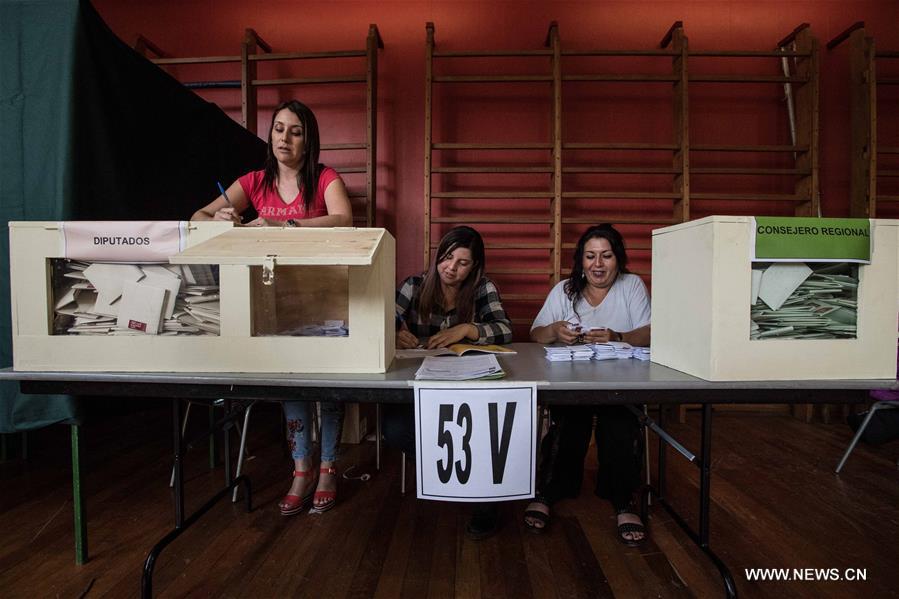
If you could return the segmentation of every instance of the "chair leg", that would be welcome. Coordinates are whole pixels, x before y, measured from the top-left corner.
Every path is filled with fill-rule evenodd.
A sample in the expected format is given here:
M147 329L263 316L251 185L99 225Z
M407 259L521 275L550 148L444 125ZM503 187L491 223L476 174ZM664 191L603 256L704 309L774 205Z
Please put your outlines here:
M835 473L839 473L864 432L875 412L879 409L888 405L881 402L877 402L871 406L866 417L858 429L850 444L844 453L839 463L836 468Z
M235 479L241 475L245 454L247 438L248 424L252 409L256 403L255 401L249 404L245 409L245 411L242 428L240 432L240 443L239 454L236 468ZM237 502L238 496L238 492L240 487L239 485L234 488L232 496L232 502Z
M188 419L192 403L189 400L186 407L182 425L181 436L183 440L186 433L186 429L188 425ZM175 468L173 464L170 480L170 488L174 486L175 472Z
M376 406L376 429L375 433L376 453L376 470L380 472L381 452L381 405L379 402Z
M401 457L401 495L405 495L406 491L406 456L405 452L402 452Z

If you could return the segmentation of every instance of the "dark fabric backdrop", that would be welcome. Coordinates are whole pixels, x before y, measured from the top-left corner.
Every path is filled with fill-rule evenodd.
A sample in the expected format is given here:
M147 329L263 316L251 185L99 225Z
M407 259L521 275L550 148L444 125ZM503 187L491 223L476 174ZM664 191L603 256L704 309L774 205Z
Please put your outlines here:
M3 0L0 4L0 217L5 222L16 220L184 220L217 195L216 180L226 185L243 173L261 167L266 144L232 120L215 105L206 102L116 38L87 0ZM0 433L26 429L77 418L76 403L69 397L30 397L19 394L17 383L0 384ZM0 237L0 368L12 365L8 234Z

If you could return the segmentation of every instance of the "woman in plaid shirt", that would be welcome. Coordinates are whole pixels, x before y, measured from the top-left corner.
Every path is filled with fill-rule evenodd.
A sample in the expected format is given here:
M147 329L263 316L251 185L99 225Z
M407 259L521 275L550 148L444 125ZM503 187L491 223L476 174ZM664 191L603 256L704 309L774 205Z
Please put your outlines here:
M512 342L511 324L502 305L498 290L491 280L483 276L485 257L483 240L478 232L470 227L460 226L452 229L442 239L437 249L434 266L424 274L412 276L405 280L396 295L397 349L409 349L421 346L433 349L464 341L479 344L502 344Z
M398 290L396 296L396 347L401 350L422 347L430 349L444 347L461 341L478 344L504 344L512 341L511 324L502 305L499 293L494 283L484 276L485 254L483 241L479 233L471 227L461 226L452 229L442 238L435 254L434 264L426 273L407 278ZM407 405L385 404L382 409L382 430L387 444L402 450L409 456L415 456L413 409ZM482 504L475 509L467 528L468 535L475 539L486 538L498 529L497 513L494 504Z

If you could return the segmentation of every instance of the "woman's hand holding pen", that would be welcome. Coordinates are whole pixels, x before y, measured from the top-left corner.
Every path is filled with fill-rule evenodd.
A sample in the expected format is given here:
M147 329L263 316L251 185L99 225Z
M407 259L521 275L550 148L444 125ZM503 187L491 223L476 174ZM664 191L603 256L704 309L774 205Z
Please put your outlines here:
M401 329L397 331L396 338L396 345L398 349L416 349L419 345L419 341L408 329L405 323L402 323Z
M238 225L241 224L242 220L241 216L237 214L233 206L217 209L213 216L213 220L230 221Z

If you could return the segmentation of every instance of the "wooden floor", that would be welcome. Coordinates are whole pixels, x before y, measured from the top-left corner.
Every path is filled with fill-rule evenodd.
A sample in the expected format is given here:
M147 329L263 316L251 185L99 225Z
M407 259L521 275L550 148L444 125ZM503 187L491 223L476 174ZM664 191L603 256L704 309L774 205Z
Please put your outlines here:
M277 405L262 405L254 415L247 472L255 485L255 511L246 514L242 503L221 503L165 550L156 565L153 589L159 597L702 597L723 596L718 573L659 506L651 510L651 541L639 549L624 548L613 536L614 517L609 506L590 493L591 470L580 498L559 503L546 535L529 534L521 524L524 502L501 505L504 525L499 535L477 543L464 537L468 506L424 501L399 493L399 455L387 452L382 472L374 474L372 443L345 447L341 470L356 465L351 474L372 473L370 481L341 480L338 506L327 514L282 518L275 505L286 489L291 468L279 443ZM899 442L876 448L859 446L839 477L832 471L851 434L844 424L805 424L784 414L716 413L713 445L712 546L731 569L741 597L899 597ZM74 565L68 427L56 426L29 435L29 461L9 460L0 466L0 597L125 597L138 595L141 566L149 548L171 528L169 414L158 407L84 426L84 488L87 500L90 561L81 567ZM866 569L866 581L748 581L745 568ZM222 468L209 472L205 446L188 453L187 508L194 508L222 481ZM669 498L695 521L697 469L672 454L669 471ZM670 429L695 449L699 416L691 411L685 424Z

